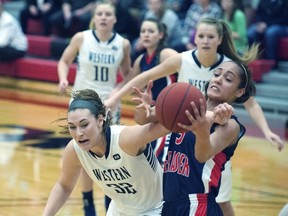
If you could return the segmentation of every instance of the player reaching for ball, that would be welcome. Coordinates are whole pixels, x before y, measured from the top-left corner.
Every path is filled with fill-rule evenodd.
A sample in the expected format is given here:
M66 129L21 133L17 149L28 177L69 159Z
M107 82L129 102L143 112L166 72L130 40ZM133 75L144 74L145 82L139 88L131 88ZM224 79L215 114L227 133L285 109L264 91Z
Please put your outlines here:
M42 216L54 216L64 204L73 190L79 177L81 170L84 169L89 176L112 200L109 206L106 216L145 216L160 215L161 208L156 206L162 201L162 168L156 157L150 144L151 141L163 136L169 132L157 122L141 126L141 125L126 126L122 125L114 125L110 126L111 119L109 118L110 114L107 113L99 95L93 89L84 89L72 93L73 95L73 100L69 106L66 118L59 119L64 121L62 133L69 133L72 138L64 149L62 170L59 179L52 189Z
M162 216L204 215L207 216L217 216L224 215L219 205L216 201L220 186L221 172L224 168L225 163L232 157L240 139L245 134L245 127L238 121L236 116L232 115L230 119L224 124L219 124L215 123L215 115L207 115L205 107L205 101L201 98L199 107L196 107L195 103L191 101L191 106L195 117L187 110L184 112L191 123L186 125L179 123L178 126L187 131L182 133L172 133L168 149L166 161L164 163L163 190L164 202L162 212ZM251 77L251 73L247 66L237 62L228 61L221 64L218 68L214 69L212 77L205 89L207 101L207 112L213 111L217 114L217 109L230 111L234 108L229 104L236 103L242 103L255 94L255 85ZM138 90L139 97L136 101L143 102L137 108L137 122L142 123L148 123L152 121L156 121L156 116L150 107L150 101L146 100L148 91L142 93ZM174 109L175 111L180 107L176 106L172 108L163 106L163 109Z
M257 57L258 47L254 46L244 54L245 58L238 55L233 43L230 29L224 21L211 18L203 18L198 24L195 37L195 42L197 49L186 51L175 55L167 59L159 65L137 76L131 80L119 91L103 103L109 107L114 107L118 100L125 95L130 94L133 90L134 86L141 88L145 86L149 80L155 80L178 71L178 82L188 82L194 85L202 91L204 91L204 86L211 77L214 69L223 62L233 60L248 64L250 62ZM254 98L250 96L244 104L244 105L250 116L263 133L268 141L280 151L285 147L280 137L271 131L266 120L263 112L261 108ZM231 164L228 162L221 180L221 188L216 202L221 203L221 207L225 216L233 216L234 212L230 201L232 194L232 181Z

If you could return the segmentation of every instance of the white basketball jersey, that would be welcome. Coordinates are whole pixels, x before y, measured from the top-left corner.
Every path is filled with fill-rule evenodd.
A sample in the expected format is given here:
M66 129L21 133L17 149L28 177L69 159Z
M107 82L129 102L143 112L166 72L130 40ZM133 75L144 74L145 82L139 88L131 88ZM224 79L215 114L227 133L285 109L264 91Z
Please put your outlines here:
M216 63L210 67L206 68L199 62L196 56L197 50L190 50L181 53L182 57L182 61L180 70L178 73L178 82L188 82L193 85L199 89L204 93L205 91L205 84L211 79L213 72L213 70L219 66L222 62L229 61L230 59L223 55L217 54L217 59L218 59Z
M84 34L83 42L80 48L79 52L77 56L77 71L74 86L74 90L79 90L89 88L95 90L99 94L101 99L103 100L107 99L110 93L116 85L117 81L117 72L120 65L123 59L124 55L123 46L123 42L124 38L117 33L115 33L110 40L105 42L101 42L97 37L94 30L87 30L83 32Z
M114 200L114 209L122 215L140 215L146 211L156 207L155 206L162 200L162 169L155 155L151 146L147 145L145 152L138 156L132 156L124 152L120 147L118 141L120 132L125 126L114 125L110 127L111 131L106 134L107 144L106 154L102 158L98 157L90 151L86 152L81 149L74 140L74 147L77 153L78 157L89 176L103 189L104 193Z

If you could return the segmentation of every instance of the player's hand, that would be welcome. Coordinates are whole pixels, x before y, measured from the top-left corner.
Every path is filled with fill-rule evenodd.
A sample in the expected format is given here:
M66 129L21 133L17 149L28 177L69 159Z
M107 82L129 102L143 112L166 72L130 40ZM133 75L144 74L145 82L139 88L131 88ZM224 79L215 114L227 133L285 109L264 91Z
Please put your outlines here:
M226 124L229 120L234 112L234 108L229 104L225 102L225 103L220 104L215 107L214 106L212 117L214 122L219 124L222 125Z
M194 114L194 116L187 110L185 111L186 115L191 123L192 124L187 125L181 124L183 123L178 123L178 126L185 130L189 130L193 132L196 135L203 136L207 136L207 131L209 135L211 126L213 123L212 119L206 117L206 111L205 107L204 102L201 98L200 101L200 112L197 108L197 107L194 102L191 102L191 106Z
M64 94L65 93L67 88L68 88L68 84L69 86L68 80L62 80L64 81L60 81L58 85L58 89L60 93L60 94Z
M133 97L132 100L133 101L139 104L136 107L136 109L142 109L146 110L146 117L150 116L151 114L151 106L155 104L155 103L152 98L152 90L151 90L153 86L153 81L150 80L144 92L142 92L139 88L135 87L133 87L135 94L139 97Z
M265 137L271 144L273 146L277 148L279 152L283 150L284 148L284 144L280 137L271 131L269 131L265 133Z

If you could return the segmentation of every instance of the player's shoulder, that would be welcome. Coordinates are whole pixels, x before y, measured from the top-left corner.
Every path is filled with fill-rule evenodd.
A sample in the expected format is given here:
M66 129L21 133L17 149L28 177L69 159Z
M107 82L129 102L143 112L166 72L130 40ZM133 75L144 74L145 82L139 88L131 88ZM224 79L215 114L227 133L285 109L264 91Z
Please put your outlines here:
M165 49L161 50L160 55L161 60L164 60L171 56L176 56L176 54L179 54L177 51L171 48L163 48Z
M124 38L123 39L123 47L124 49L128 49L129 48L130 50L131 46L130 41L128 39Z
M76 141L73 139L71 139L68 143L65 148L65 152L69 154L77 152L76 151L76 149L74 149L78 147Z
M70 44L74 44L76 43L77 45L81 45L84 39L84 32L78 32L71 38L70 43Z

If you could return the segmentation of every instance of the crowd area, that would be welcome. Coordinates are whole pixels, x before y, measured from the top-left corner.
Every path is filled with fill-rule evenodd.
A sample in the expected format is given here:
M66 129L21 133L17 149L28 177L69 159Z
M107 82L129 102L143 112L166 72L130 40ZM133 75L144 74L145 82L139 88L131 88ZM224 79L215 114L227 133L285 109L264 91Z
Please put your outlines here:
M145 1L137 0L108 0L115 6L117 21L114 26L114 30L129 40L132 46L132 62L144 49L139 39L140 27L143 20L149 17L153 17L157 18L166 25L167 31L167 46L179 52L185 51L195 47L194 40L194 36L197 23L203 17L211 17L225 20L231 28L235 45L239 54L243 54L252 43L257 42L262 43L263 51L261 57L272 60L277 60L278 41L282 37L288 36L288 2L280 0L255 0L251 1L247 0L149 0ZM89 26L97 0L27 0L25 6L21 11L19 17L19 23L21 28L17 30L17 25L10 26L4 25L12 19L7 12L3 11L1 17L0 31L2 35L0 41L0 53L7 52L8 46L12 56L6 55L0 58L1 61L22 57L27 49L27 42L22 38L27 34L28 19L40 20L43 24L43 34L51 37L51 35L63 38L70 38L77 32L87 30Z

